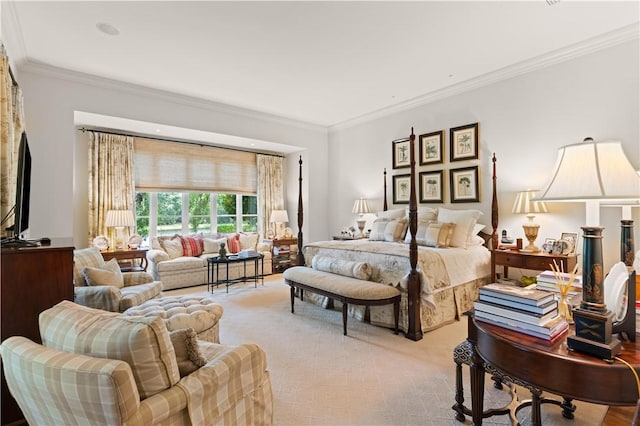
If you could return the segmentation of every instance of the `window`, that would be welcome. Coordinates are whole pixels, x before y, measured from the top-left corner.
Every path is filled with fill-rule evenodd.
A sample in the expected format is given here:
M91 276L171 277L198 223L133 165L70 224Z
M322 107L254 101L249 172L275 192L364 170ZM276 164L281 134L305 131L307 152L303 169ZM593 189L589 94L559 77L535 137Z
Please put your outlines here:
M231 233L239 231L252 232L257 232L257 196L239 194L204 192L136 192L136 215L137 233L146 240L155 236L195 233Z

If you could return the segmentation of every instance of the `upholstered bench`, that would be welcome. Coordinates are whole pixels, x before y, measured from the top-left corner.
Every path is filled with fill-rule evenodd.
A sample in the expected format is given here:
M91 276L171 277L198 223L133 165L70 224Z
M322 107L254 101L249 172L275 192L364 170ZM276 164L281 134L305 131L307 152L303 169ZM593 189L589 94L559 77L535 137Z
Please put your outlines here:
M295 290L299 289L299 296L303 301L303 291L307 290L342 302L343 334L347 336L347 316L348 304L369 306L393 304L395 324L394 332L398 335L399 311L401 295L399 290L389 285L359 279L317 270L310 267L296 266L286 270L283 275L286 283L290 286L291 312L294 313Z
M517 423L516 415L519 410L525 407L530 406L535 409L532 405L532 401L528 400L518 403L514 403L518 401L514 386L517 385L527 389L540 400L540 404L545 403L549 403L560 406L563 409L562 414L564 418L571 419L575 418L573 414L576 408L571 399L564 397L562 401L555 400L542 397L542 390L527 383L515 377L508 375L489 363L485 362L483 364L485 372L491 375L495 388L502 389L503 384L507 385L511 394L512 399L510 403L500 408L494 408L488 409L483 412L483 418L499 415L509 414L514 423ZM463 423L465 420L465 415L471 415L472 411L464 405L463 385L462 374L462 364L472 365L473 348L471 342L465 340L454 348L453 353L453 358L456 365L456 379L455 404L451 407L456 413L455 419ZM540 420L540 411L531 416ZM540 405L537 405L537 409L540 410Z
M164 319L168 330L171 331L188 328L193 328L199 339L215 343L219 343L219 320L223 313L223 308L211 298L206 296L198 296L188 295L186 296L167 296L147 301L137 306L128 309L123 313L128 315L149 316L158 316Z

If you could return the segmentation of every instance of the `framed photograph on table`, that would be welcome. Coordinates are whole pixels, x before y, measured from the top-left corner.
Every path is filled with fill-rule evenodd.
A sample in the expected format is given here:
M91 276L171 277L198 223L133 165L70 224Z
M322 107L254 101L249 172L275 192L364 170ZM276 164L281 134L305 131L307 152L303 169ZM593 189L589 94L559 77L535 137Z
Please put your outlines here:
M410 199L411 177L410 173L405 175L397 175L393 176L393 204L408 204Z
M479 137L478 130L478 122L466 125L457 127L450 129L450 161L460 161L479 158L478 151L478 141Z
M450 184L451 202L454 203L475 202L479 202L478 166L472 166L474 167L469 167L450 170Z
M438 171L420 172L419 175L419 203L443 203L443 170Z
M419 165L437 164L443 162L444 142L444 130L425 134L419 136Z
M392 142L393 156L392 154L393 162L393 169L406 168L410 167L410 142L408 138L397 140Z
M566 242L566 246L564 250L563 254L575 254L577 249L578 239L578 233L562 233L560 239Z

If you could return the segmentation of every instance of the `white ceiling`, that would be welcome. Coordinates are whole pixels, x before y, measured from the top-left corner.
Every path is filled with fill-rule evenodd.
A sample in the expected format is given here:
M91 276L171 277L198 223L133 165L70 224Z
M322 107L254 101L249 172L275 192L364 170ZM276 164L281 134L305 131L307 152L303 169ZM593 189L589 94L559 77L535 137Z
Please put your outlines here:
M326 127L339 125L427 98L432 95L494 75L508 76L508 70L519 72L554 55L622 32L638 34L639 1L561 1L551 5L544 0L531 1L411 2L294 2L138 1L3 2L3 9L12 12L22 51L17 59L26 64L43 64L259 111ZM108 23L120 31L118 36L106 35L97 29L97 23Z

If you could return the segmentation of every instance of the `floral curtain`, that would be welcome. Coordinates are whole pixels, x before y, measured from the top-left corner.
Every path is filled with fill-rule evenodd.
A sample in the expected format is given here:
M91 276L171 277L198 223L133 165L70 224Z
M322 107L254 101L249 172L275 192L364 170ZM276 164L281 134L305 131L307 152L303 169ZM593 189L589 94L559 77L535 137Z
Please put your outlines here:
M91 245L94 238L99 235L106 236L110 241L114 241L116 237L116 232L114 228L108 228L104 225L108 210L130 210L135 213L134 158L133 137L94 132L90 132L89 161L89 244Z
M5 229L12 224L14 220L9 214L15 203L15 196L17 172L17 158L20 140L24 127L24 119L23 98L20 88L13 80L11 76L8 57L4 46L0 44L0 168L1 172L0 183L0 217L7 222L2 224L2 235L5 235Z
M272 226L269 222L272 210L280 210L284 209L284 201L283 158L271 155L257 154L258 184L257 196L258 204L258 214L259 220L258 227L258 231L263 237L267 235L267 230Z

